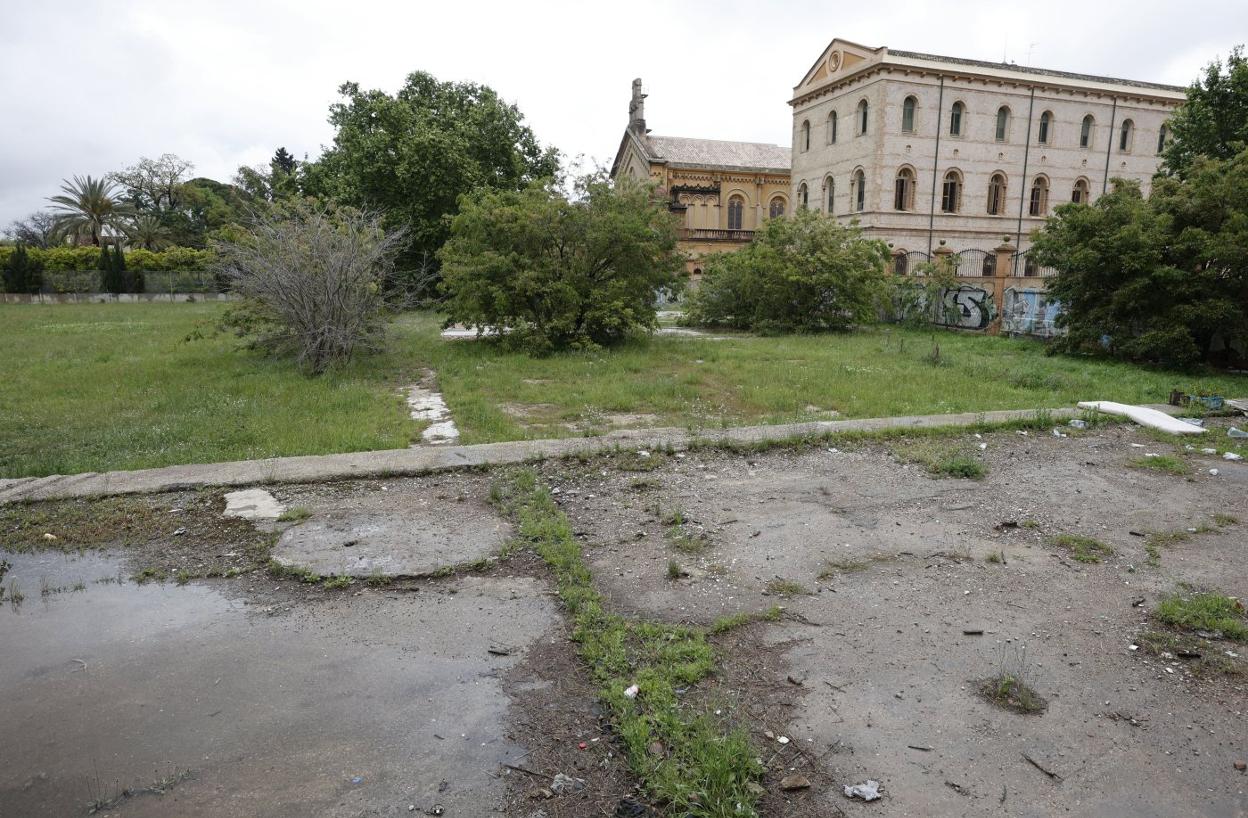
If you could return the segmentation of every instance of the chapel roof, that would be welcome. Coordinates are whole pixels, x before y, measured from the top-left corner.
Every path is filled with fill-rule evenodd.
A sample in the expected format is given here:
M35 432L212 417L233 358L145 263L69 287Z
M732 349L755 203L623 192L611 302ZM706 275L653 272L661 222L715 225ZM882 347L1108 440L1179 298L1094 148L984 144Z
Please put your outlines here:
M791 153L790 148L773 144L652 135L648 133L644 139L645 147L654 159L676 164L704 167L744 168L789 172L791 165Z

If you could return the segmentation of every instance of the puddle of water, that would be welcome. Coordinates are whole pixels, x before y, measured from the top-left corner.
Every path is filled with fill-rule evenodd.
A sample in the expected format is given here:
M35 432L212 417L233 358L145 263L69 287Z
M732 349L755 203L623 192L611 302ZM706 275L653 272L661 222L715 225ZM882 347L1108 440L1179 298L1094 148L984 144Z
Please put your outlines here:
M443 803L451 814L487 813L502 785L485 773L519 757L522 749L506 738L506 700L498 677L520 657L492 657L486 649L497 640L522 646L539 637L555 616L537 586L465 585L459 594L328 596L255 606L232 594L227 583L134 584L123 561L106 554L0 554L9 564L0 616L0 733L5 760L0 766L0 817L85 815L87 803L189 769L193 775L165 796L135 796L116 811L127 816L280 816L381 814L397 805ZM8 602L10 586L25 597L19 604Z

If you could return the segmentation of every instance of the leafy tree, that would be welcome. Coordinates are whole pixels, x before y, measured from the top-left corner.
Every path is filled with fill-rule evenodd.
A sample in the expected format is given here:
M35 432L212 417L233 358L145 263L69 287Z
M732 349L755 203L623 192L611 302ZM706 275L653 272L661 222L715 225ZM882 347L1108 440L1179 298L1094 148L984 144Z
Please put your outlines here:
M865 239L857 224L846 226L815 211L799 210L789 217L771 219L758 231L750 244L733 253L714 254L705 261L702 281L691 297L687 317L701 323L764 331L814 332L845 329L876 317L881 299L887 296L889 250L883 242Z
M1170 135L1164 154L1163 171L1183 178L1199 155L1219 159L1230 159L1248 145L1248 60L1244 57L1242 45L1232 50L1225 64L1218 59L1208 65L1203 78L1199 78L1188 88L1186 101L1176 110L1169 123Z
M195 178L182 185L179 210L166 214L163 224L169 229L170 239L179 246L203 248L213 236L227 229L237 234L250 219L256 207L253 197L237 186L205 178Z
M613 186L601 173L578 180L575 199L569 200L550 182L534 182L521 191L482 188L463 197L450 229L451 237L441 251L444 305L449 321L485 328L509 328L508 342L538 353L570 347L584 348L615 342L634 332L656 327L656 293L662 289L679 289L683 262L676 246L677 230L674 220L662 205L651 200L648 188L627 181Z
M41 261L30 256L24 243L19 242L15 247L4 265L2 272L4 291L11 293L38 293L42 286L42 275L43 265Z
M48 247L55 243L55 216L47 211L37 211L22 219L13 221L8 228L7 232L16 242L43 249Z
M1129 359L1184 366L1248 348L1248 151L1242 151L1229 161L1195 157L1184 179L1158 177L1150 200L1143 199L1137 181L1114 180L1114 190L1091 205L1064 204L1034 238L1033 252L1038 262L1058 269L1047 290L1063 304L1059 322L1069 333L1056 342L1062 350L1104 352Z
M89 239L91 244L99 246L106 229L117 225L120 221L133 213L133 209L114 198L115 184L105 179L97 179L89 176L83 177L73 176L73 181L63 180L62 194L50 198L56 212L54 216L55 235L59 237L69 236L77 240Z
M379 90L366 91L351 81L339 87L344 100L331 106L329 120L336 130L334 142L312 169L304 162L304 194L332 197L349 204L382 212L386 227L406 229L409 239L398 260L399 270L412 270L433 259L449 234L450 217L457 213L459 196L481 187L515 191L523 189L532 181L554 175L558 164L556 151L542 148L515 105L505 104L491 88L471 83L440 82L428 73L411 73L395 96Z
M158 216L150 214L141 214L125 223L122 227L129 241L145 249L152 250L160 250L170 244L170 231Z
M193 163L182 159L174 154L166 153L155 159L141 157L139 162L122 170L108 174L108 180L122 187L124 199L128 201L134 211L160 217L169 211L177 209L180 203L181 188L194 168Z

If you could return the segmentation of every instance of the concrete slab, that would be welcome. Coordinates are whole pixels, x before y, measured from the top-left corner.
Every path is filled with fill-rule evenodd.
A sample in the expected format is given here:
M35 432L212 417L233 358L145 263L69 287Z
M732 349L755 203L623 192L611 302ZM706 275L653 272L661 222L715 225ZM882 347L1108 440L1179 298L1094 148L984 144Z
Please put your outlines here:
M511 532L508 524L485 507L445 503L445 509L426 514L399 512L336 513L325 518L314 518L283 533L273 551L273 558L282 564L304 569L323 576L410 576L431 574L442 568L477 560L498 552Z
M261 489L246 489L225 494L224 498L226 502L225 516L255 521L267 521L274 520L286 511L286 507L282 504L268 491Z

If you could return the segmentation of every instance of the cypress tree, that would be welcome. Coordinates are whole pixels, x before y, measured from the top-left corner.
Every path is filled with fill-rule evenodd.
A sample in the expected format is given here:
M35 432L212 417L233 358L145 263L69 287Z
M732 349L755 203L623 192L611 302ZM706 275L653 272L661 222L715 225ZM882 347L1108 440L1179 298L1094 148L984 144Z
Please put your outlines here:
M27 276L28 258L24 244L19 243L5 264L3 270L3 284L5 292L16 293L25 292L27 285Z
M117 291L114 286L113 264L112 257L107 245L102 243L99 258L97 264L97 268L101 271L100 282L100 291L108 293L116 293Z

